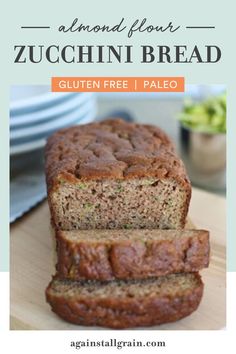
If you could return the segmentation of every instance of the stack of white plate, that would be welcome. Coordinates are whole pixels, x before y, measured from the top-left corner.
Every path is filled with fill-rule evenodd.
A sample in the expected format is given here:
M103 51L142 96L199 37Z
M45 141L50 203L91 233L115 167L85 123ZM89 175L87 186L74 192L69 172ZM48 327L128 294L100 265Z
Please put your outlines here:
M59 129L69 126L88 123L95 119L96 111L96 105L93 93L52 93L49 86L13 86L10 95L10 152L11 156L28 152L42 148L45 144L47 137Z

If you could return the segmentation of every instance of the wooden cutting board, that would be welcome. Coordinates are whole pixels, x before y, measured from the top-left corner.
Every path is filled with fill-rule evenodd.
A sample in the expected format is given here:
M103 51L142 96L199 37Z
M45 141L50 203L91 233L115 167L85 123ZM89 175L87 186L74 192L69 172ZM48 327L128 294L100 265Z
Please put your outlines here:
M11 228L11 267L10 271L11 283L11 329L20 330L53 330L102 329L98 327L82 327L70 324L62 320L53 313L45 300L44 291L54 271L53 240L50 225L50 217L47 202L44 202L17 222ZM150 328L156 330L185 330L220 329L225 327L225 249L225 198L194 189L192 197L189 215L189 219L198 228L204 228L210 230L211 246L211 260L209 268L201 272L205 286L203 299L197 311L188 317L177 322Z

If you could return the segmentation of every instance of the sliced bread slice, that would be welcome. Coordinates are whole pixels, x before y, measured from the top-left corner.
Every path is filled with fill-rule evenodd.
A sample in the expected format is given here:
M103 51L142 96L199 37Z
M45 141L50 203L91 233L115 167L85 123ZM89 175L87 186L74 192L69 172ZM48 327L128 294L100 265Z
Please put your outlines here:
M66 321L85 326L100 326L114 328L124 328L140 326L151 326L178 320L190 314L197 309L202 297L203 289L203 285L199 273L190 273L186 274L175 274L164 277L125 281L119 280L109 282L91 281L77 281L53 279L46 290L46 298L55 313Z
M90 280L137 279L159 276L175 273L190 272L195 272L209 265L209 232L204 230L154 230L134 229L132 230L88 230L66 231L57 231L56 237L57 241L57 253L58 257L57 268L57 276L62 279L67 278L73 280Z

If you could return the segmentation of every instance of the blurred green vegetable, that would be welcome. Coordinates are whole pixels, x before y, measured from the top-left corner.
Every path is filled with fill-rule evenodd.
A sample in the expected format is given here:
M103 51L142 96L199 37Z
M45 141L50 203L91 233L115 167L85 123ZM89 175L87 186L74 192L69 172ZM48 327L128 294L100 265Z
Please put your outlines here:
M222 94L222 95L210 98L202 102L195 103L190 100L185 101L183 112L179 115L179 119L183 125L197 131L209 133L226 133L226 93Z

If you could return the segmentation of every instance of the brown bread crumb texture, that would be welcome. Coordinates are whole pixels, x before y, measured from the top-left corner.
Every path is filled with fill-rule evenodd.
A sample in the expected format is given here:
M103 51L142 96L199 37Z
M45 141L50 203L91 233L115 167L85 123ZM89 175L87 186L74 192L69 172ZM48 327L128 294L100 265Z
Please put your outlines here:
M203 284L200 277L197 273L183 274L171 275L154 279L121 281L101 282L95 281L79 282L54 279L49 285L46 291L46 297L52 308L55 313L65 320L77 324L87 326L100 326L114 328L126 328L140 326L149 326L178 320L190 314L197 309L201 299L203 291Z
M46 148L46 172L48 191L48 197L53 223L56 228L65 230L82 229L150 228L175 229L184 227L191 194L191 187L182 162L177 156L169 139L159 128L153 126L130 123L120 120L110 120L61 130L49 138Z
M77 231L60 231L56 232L58 261L57 264L57 276L62 279L65 278L73 280L93 279L95 280L130 279L140 279L148 277L161 276L174 273L187 272L195 272L209 265L209 235L208 231L202 230L99 230L79 230Z

